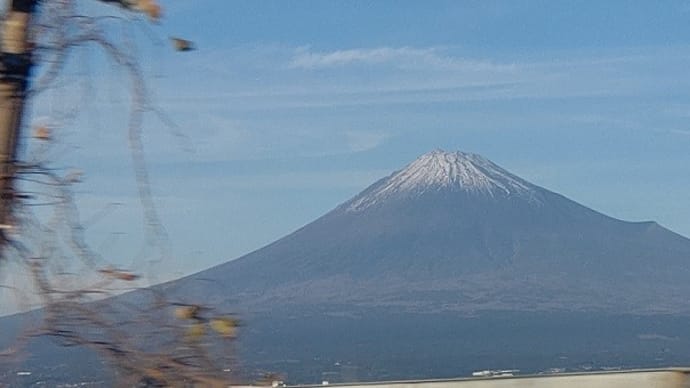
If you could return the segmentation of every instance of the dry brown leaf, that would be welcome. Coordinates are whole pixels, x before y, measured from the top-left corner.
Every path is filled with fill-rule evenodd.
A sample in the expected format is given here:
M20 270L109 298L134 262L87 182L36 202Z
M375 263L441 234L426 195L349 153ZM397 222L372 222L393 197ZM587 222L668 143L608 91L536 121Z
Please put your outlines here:
M198 314L200 310L200 306L191 305L187 306L180 306L175 309L174 314L176 318L181 319L198 319Z
M128 271L114 269L114 268L109 267L99 270L99 272L107 276L114 278L118 280L127 281L132 281L137 280L140 276L135 274Z
M173 44L173 47L178 51L189 51L194 50L194 43L189 40L184 39L180 38L173 37L171 38L170 38Z
M33 137L39 140L47 141L51 140L51 132L50 128L44 125L39 125L34 128L34 130Z

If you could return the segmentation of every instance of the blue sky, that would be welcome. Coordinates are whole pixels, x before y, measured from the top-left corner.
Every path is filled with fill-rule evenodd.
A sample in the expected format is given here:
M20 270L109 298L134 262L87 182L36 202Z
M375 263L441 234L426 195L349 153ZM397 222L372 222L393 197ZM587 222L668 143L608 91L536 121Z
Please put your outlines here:
M145 120L144 137L153 191L169 236L173 258L158 270L160 280L183 275L232 259L273 241L320 216L380 178L434 148L478 152L524 178L612 216L628 220L655 220L681 234L690 235L690 1L607 1L299 1L163 0L165 19L150 31L131 24L138 54L159 107L177 124L178 137L151 115ZM141 245L141 220L126 141L128 94L125 75L93 49L81 51L66 71L64 85L40 96L34 104L32 120L45 120L78 104L80 117L58 128L59 166L84 168L87 179L76 189L89 240L107 259L124 266L136 265ZM170 34L195 40L198 51L175 54L164 42ZM75 86L86 80L89 88L83 90Z

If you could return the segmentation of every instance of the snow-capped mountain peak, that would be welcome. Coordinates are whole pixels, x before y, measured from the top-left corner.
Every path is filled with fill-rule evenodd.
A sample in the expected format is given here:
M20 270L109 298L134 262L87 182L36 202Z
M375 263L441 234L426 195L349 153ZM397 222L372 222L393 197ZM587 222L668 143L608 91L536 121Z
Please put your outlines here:
M504 197L518 195L532 201L539 201L537 187L505 170L487 159L477 154L456 151L448 152L438 149L421 156L403 169L396 172L367 189L348 203L346 207L348 211L360 211L393 196L414 196L428 192L445 190L454 191L463 191L493 197L500 196Z

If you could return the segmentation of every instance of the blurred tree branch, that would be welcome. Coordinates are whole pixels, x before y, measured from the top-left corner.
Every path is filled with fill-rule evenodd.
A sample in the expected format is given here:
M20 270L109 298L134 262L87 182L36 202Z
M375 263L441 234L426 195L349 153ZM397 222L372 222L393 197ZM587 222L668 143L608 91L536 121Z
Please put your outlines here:
M147 93L145 78L135 55L110 37L99 23L104 19L76 14L76 0L13 0L2 24L0 98L0 265L11 258L26 269L41 303L44 321L40 327L24 334L17 343L24 344L30 338L46 335L64 346L82 346L96 351L116 370L123 383L168 386L228 386L227 357L217 354L236 336L237 320L214 312L212 307L177 303L155 289L148 290L150 296L134 303L112 299L97 300L93 297L113 296L110 291L113 286L134 283L142 276L135 271L110 265L87 243L72 188L81 182L83 174L77 170L62 172L52 167L46 152L56 137L49 125L35 127L33 135L38 151L32 159L19 157L17 144L26 114L25 103L52 85L61 74L72 49L93 44L124 70L130 81L131 107L127 131L144 223L148 227L147 243L165 248L167 237L158 216L149 185L141 137L143 115L147 112L161 113L154 109ZM97 0L145 15L150 22L158 22L163 12L155 0ZM52 209L52 215L46 219L31 210L30 201L38 197L47 198L41 203ZM177 38L173 45L178 52L192 49L191 42ZM71 288L63 279L72 270L82 278ZM30 88L33 62L44 71ZM36 187L32 192L20 192L15 182ZM16 348L0 353L7 357L16 354ZM185 317L180 311L194 312Z

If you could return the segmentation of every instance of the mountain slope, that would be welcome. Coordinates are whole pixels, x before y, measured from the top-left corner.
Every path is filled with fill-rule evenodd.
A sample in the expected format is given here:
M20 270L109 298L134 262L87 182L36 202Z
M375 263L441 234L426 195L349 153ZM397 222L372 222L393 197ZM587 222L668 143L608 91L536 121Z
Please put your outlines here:
M616 220L519 178L479 155L437 150L421 156L403 169L379 181L327 214L286 237L243 257L165 286L182 297L243 306L250 310L269 310L281 306L368 306L401 308L412 311L453 310L471 312L478 310L600 310L626 312L690 311L686 296L690 294L690 241L652 222L634 223Z
M652 222L632 223L613 219L517 177L479 155L434 150L378 182L320 218L276 242L240 258L162 286L176 301L207 305L238 313L245 323L236 346L245 373L270 370L285 373L292 383L302 382L409 379L462 376L481 369L519 369L528 374L561 367L571 371L616 367L630 368L687 365L690 358L687 316L690 312L690 265L690 241ZM106 372L92 353L78 347L62 348L44 338L32 343L28 363L0 371L0 379L30 368L38 378L62 374L66 382L77 376L103 379ZM32 313L0 319L0 333L37 318ZM153 293L136 291L116 297L138 306Z

